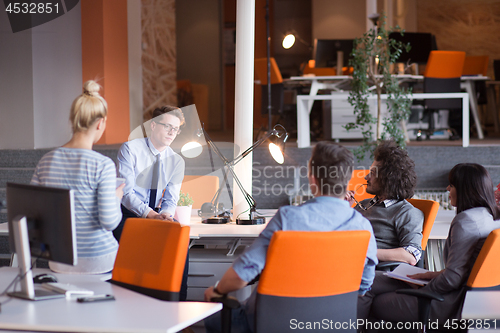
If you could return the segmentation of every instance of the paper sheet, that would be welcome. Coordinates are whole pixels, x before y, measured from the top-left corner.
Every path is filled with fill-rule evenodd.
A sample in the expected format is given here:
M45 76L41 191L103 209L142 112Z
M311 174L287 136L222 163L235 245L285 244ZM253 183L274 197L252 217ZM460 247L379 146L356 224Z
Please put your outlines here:
M422 280L409 278L407 275L411 275L419 273L423 273L428 272L428 270L418 267L413 266L405 263L401 263L397 268L390 272L384 274L392 278L404 281L422 286L426 285L430 280Z

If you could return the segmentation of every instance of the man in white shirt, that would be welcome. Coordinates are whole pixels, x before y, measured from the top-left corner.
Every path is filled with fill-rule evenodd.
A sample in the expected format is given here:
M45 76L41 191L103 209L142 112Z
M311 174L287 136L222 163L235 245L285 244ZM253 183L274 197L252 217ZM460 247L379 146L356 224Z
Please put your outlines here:
M115 238L119 241L125 221L129 217L152 218L166 220L173 220L174 215L184 174L185 164L183 158L173 151L170 145L179 133L185 122L184 115L179 108L172 106L164 106L155 109L152 114L153 118L150 123L151 133L149 137L136 139L123 144L118 153L118 170L119 176L126 179L126 183L121 204L123 218L120 224L113 232ZM187 292L187 282L183 277L183 288L181 286L181 300L183 297L183 290ZM187 279L187 266L186 262L185 277Z

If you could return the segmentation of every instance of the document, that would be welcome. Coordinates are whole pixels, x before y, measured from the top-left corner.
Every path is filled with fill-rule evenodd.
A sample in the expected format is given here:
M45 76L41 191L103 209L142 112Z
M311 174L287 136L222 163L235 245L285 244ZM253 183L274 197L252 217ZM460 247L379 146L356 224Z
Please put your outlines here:
M404 281L422 286L426 285L430 280L422 280L409 278L407 275L411 275L419 273L423 273L428 272L428 270L418 267L413 266L405 263L403 263L393 270L393 271L385 273L384 274L392 278Z

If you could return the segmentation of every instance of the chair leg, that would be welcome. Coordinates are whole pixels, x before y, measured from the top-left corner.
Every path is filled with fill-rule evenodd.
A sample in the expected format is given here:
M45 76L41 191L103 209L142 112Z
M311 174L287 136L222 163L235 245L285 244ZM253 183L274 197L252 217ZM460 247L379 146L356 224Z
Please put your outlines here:
M232 310L231 308L227 306L223 306L223 308L221 311L221 332L224 333L229 333L231 332L232 318Z

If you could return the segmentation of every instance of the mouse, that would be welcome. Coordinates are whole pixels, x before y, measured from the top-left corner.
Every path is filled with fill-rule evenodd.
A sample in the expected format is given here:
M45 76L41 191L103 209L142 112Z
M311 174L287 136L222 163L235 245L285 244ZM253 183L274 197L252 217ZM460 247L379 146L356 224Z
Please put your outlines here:
M53 282L58 282L56 277L50 274L44 273L42 274L37 275L33 278L33 282L38 284L42 283Z

